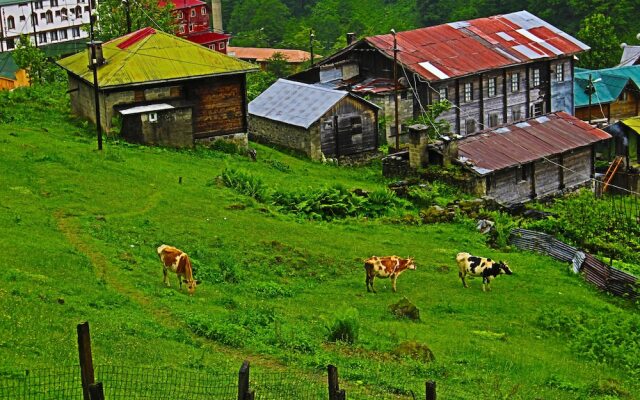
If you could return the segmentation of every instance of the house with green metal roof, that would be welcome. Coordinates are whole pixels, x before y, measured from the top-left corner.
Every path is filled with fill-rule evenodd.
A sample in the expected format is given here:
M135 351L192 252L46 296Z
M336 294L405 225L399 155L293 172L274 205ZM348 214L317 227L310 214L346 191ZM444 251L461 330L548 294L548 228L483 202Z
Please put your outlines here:
M29 86L30 82L29 81L28 75L24 69L19 68L12 56L12 52L0 53L0 90L11 90L17 87L24 86Z
M619 120L640 115L640 64L596 70L591 70L576 68L574 82L574 94L575 116L583 120L601 122L611 124Z
M114 122L119 120L121 124L120 132L125 139L136 142L180 147L193 145L195 141L216 139L222 137L246 141L247 121L246 74L257 70L256 66L177 37L151 28L145 28L102 44L96 44L96 56L94 60L98 84L94 86L94 71L90 64L89 50L61 59L57 63L68 72L72 112L95 123L95 86L98 92L101 127L107 132L112 132Z

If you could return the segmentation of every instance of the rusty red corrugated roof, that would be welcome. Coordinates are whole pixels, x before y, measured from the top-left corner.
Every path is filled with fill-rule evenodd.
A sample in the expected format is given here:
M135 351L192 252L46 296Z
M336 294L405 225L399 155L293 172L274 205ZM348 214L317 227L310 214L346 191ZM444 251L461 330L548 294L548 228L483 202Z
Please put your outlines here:
M590 49L585 44L526 11L446 24L397 33L398 61L414 72L431 81L450 79L498 68L527 63L533 60L556 58L560 56L568 56ZM366 41L392 58L393 54L393 34L366 37Z
M582 121L564 112L556 112L498 128L494 128L463 138L458 141L459 160L480 175L485 175L500 170L528 163L560 154L611 138L609 134Z

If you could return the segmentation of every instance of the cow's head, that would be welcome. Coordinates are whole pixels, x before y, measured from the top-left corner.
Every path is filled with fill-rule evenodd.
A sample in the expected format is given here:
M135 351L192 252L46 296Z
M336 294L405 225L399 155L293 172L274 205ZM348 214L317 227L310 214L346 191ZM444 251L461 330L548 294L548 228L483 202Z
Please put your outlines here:
M512 271L506 263L502 261L501 260L498 264L498 265L500 269L500 273L503 274L511 275L513 273Z
M406 269L413 270L417 269L416 268L416 264L415 266L413 257L408 257L406 260Z
M198 280L193 280L189 281L185 279L183 279L183 283L185 283L189 294L192 295L196 292L195 291L196 287L199 282Z

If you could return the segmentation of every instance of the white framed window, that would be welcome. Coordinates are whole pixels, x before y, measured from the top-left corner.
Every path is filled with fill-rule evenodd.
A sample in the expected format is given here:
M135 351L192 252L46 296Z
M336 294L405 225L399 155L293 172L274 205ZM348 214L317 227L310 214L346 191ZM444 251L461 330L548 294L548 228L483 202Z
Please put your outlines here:
M76 18L82 18L82 8L81 6L77 6L75 9L75 12Z
M38 24L38 18L37 14L33 13L31 15L31 24L35 26L39 25Z
M511 76L511 82L510 80L511 86L511 92L518 92L520 88L519 73L512 73Z
M190 31L188 32L192 32L193 30L193 24L189 24L188 30Z
M464 86L463 101L465 102L469 102L473 100L473 87L472 83L465 83Z
M181 19L180 20L184 18L184 15L182 11L178 11L180 12L177 12L177 19Z
M447 100L448 100L448 91L446 87L442 87L444 88L440 88L438 92L440 101Z
M51 42L58 41L58 32L56 31L51 31L49 34Z
M196 15L196 11L195 9L191 9L190 15L192 16L190 17L195 17Z
M9 49L10 50L15 48L15 40L12 38L10 38L6 40L7 49Z
M46 13L46 22L49 23L53 23L53 14L51 10L48 10Z
M80 28L78 27L72 27L72 37L77 38L75 37L80 37Z
M534 117L542 115L544 112L544 104L543 102L539 102L531 105L531 115Z
M497 82L497 78L493 77L495 78L489 78L488 81L488 93L487 91L488 97L492 97L496 96L496 90Z
M47 34L45 33L39 33L38 36L39 43L47 43Z
M620 94L618 98L618 101L622 101L624 102L628 101L628 94L629 94L627 89L625 88Z
M152 112L148 114L148 118L149 122L154 123L156 123L158 119L158 116L156 112Z
M7 19L7 29L15 29L15 20L13 16L9 16Z
M207 11L206 7L201 7L201 15L207 15Z
M38 0L33 2L34 8L35 9L43 9L43 2L42 0Z
M58 0L50 0L50 6L53 7L57 7L58 5Z
M226 43L224 42L220 42L218 46L218 49L221 50L225 49L226 45Z
M68 38L68 34L66 29L63 29L59 30L59 38L62 40L64 40Z
M558 82L563 82L564 80L564 63L560 63L555 66L556 80Z
M184 32L185 34L185 27L184 25L180 25L179 28L179 33L183 34Z
M533 69L532 74L532 85L533 87L537 87L540 86L540 69L536 68L537 69Z

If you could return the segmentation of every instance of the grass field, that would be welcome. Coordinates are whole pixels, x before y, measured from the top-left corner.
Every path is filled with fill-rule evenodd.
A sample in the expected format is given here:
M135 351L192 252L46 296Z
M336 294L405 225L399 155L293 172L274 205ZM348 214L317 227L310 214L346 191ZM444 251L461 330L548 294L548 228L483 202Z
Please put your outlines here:
M640 319L637 305L602 294L568 272L568 266L541 255L486 248L484 237L475 232L473 221L428 225L399 224L396 218L308 221L279 213L275 208L228 189L217 178L226 167L245 171L260 178L268 188L295 191L339 184L351 189L377 190L386 187L378 167L344 168L313 163L258 145L258 161L201 148L182 151L123 144L107 138L103 152L98 152L91 128L70 118L63 103L36 98L16 106L16 118L0 124L0 240L5 262L0 272L0 371L77 364L75 325L85 320L91 323L94 362L98 364L183 368L214 373L227 371L233 375L244 358L263 370L288 372L320 381L328 363L338 366L343 385L373 387L395 393L419 392L428 378L437 381L445 399L505 398L514 399L640 399ZM463 289L455 268L454 255L461 250L508 261L515 274L495 279L492 292L483 293L479 279L470 280L470 289ZM189 252L201 284L193 298L177 290L175 278L170 288L164 287L156 247L165 242ZM376 280L378 294L366 293L362 260L370 255L414 256L418 270L405 272L398 280L398 293L392 293L389 281ZM405 297L420 309L420 322L396 318L387 307ZM427 362L396 354L396 349L405 342L429 346L436 360ZM328 331L339 320L359 334L353 344L329 342Z

